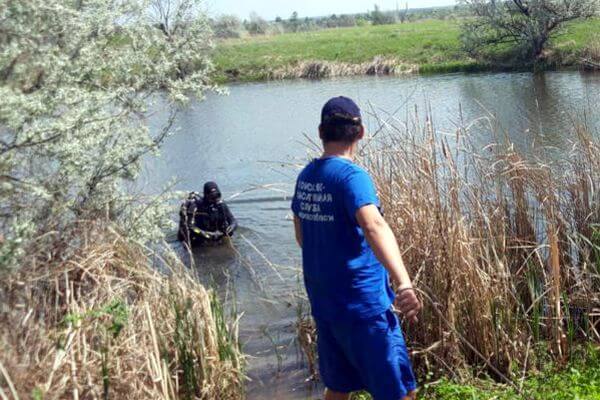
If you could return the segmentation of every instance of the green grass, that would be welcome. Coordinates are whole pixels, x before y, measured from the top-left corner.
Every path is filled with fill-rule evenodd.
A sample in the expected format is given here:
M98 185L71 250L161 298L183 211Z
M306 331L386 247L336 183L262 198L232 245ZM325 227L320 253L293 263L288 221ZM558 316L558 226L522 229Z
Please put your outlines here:
M266 79L268 72L289 65L293 65L301 61L326 61L356 63L368 62L377 56L397 59L407 64L418 65L421 72L436 72L473 71L488 68L473 61L462 51L459 39L461 25L456 21L425 20L417 22L402 24L330 29L311 32L282 34L273 36L262 36L222 41L218 45L214 55L219 81L234 80L249 81ZM554 45L562 50L579 51L591 40L600 36L600 20L573 23L565 29L565 33L556 39Z
M554 47L562 47L567 46L574 50L581 50L592 40L600 40L600 19L594 19L592 20L575 22L566 26L553 41Z
M439 400L548 400L595 400L600 399L600 350L592 348L580 355L581 361L575 362L560 370L551 368L527 378L522 384L522 393L518 394L516 390L506 385L500 385L489 380L477 380L470 384L459 384L446 379L423 385L419 393L418 399ZM352 400L371 400L369 395L361 393L354 395Z

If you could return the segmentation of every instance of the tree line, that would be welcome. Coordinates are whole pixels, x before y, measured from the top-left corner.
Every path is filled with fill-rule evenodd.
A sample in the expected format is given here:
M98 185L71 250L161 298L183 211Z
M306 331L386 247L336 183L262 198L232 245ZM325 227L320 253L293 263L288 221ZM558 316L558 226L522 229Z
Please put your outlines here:
M451 7L412 9L405 2L403 7L399 7L395 10L384 11L376 4L369 10L364 13L352 14L335 14L319 17L302 17L296 10L287 18L278 17L270 21L253 12L245 19L241 19L234 15L221 15L210 19L210 24L216 37L221 38L237 38L247 35L256 35L290 33L312 31L323 29L372 25L382 25L409 22L427 18L450 19L463 15L466 8L459 5Z

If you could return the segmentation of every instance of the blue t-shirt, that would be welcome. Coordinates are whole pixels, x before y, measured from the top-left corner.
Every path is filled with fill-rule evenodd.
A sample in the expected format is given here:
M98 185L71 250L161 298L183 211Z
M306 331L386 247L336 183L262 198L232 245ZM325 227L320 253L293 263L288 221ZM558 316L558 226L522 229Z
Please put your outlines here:
M355 217L357 210L366 205L380 205L373 182L367 172L347 159L336 157L314 160L299 174L291 209L301 222L303 242L302 250L304 279L313 314L317 318L327 321L349 321L369 318L382 313L390 308L394 295L389 285L389 277L387 271L377 259L365 238L364 234Z

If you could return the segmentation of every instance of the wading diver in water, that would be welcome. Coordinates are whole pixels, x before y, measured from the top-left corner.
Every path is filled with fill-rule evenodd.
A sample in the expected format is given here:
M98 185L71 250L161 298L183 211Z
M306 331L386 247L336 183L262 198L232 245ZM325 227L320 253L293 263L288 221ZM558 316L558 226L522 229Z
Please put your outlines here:
M195 192L190 193L187 199L182 203L180 211L180 221L178 235L178 240L194 245L222 242L225 237L231 237L237 228L237 222L227 205L222 199L221 193L216 183L212 182L208 182L204 184L203 197Z

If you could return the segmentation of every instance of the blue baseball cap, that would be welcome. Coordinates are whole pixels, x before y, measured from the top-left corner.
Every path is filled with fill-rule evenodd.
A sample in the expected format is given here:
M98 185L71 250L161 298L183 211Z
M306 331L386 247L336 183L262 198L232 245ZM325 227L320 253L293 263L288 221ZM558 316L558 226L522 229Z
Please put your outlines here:
M321 115L321 123L348 123L357 125L362 123L362 119L360 109L352 99L342 96L331 98L324 106Z

